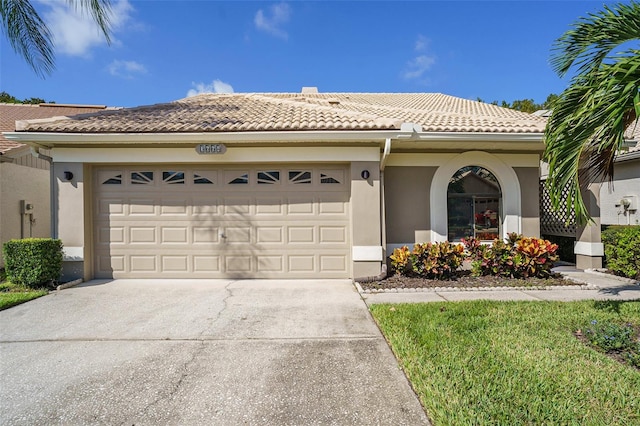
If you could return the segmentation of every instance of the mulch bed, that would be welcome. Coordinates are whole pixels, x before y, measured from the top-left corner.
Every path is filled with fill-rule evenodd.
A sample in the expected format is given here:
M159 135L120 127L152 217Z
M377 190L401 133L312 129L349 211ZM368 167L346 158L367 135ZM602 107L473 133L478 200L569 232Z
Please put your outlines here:
M414 277L408 277L400 275L394 275L380 281L368 282L359 282L360 286L365 290L409 289L414 288L454 288L467 289L485 287L492 287L498 288L503 287L537 287L560 286L575 286L580 284L563 278L559 273L549 278L545 279L536 278L518 279L490 276L475 277L471 275L470 271L464 271L454 280L433 280Z

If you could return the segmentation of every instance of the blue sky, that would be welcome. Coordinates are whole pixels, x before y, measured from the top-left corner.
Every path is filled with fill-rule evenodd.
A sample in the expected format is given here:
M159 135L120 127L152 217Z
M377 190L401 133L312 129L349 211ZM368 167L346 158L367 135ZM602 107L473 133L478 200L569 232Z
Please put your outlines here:
M418 1L396 2L335 1L313 2L300 1L280 2L166 1L113 0L113 44L107 45L90 22L71 11L60 0L32 1L52 30L56 39L56 70L46 79L40 78L12 51L3 33L0 54L0 89L20 98L39 97L59 103L98 104L112 106L136 106L172 101L199 92L299 92L303 86L316 86L322 92L438 92L469 99L483 98L486 102L530 98L542 103L550 93L560 93L569 83L554 74L548 62L553 42L580 17L601 10L603 1Z

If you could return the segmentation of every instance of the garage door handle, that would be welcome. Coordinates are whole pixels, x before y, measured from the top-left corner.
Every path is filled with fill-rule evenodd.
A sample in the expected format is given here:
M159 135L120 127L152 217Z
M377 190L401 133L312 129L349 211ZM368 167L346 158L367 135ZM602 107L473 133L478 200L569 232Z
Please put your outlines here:
M220 237L224 239L228 238L227 237L224 233L220 233Z

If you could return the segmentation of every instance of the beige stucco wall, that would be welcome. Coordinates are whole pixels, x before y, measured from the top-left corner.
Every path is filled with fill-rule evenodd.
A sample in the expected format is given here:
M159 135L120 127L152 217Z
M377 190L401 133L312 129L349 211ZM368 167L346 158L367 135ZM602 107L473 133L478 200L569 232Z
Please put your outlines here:
M609 183L603 183L600 190L601 223L604 225L636 225L640 224L640 208L625 211L621 206L616 207L620 202L623 197L630 196L635 197L636 204L640 204L640 160L633 160L629 161L615 163L614 168L614 174L615 180L611 186Z
M21 238L21 227L24 220L24 236L43 238L50 237L51 226L50 221L50 204L49 171L47 170L33 168L11 163L3 162L0 165L0 243L4 244L8 240ZM21 215L20 210L20 200L25 200L34 206L32 217L36 222L31 224L27 218ZM0 253L0 267L4 265L4 260Z
M352 272L354 278L379 275L382 262L381 229L380 188L380 175L378 162L351 162L351 206L352 218L351 222L353 267ZM369 179L362 179L361 174L366 169L370 174Z
M63 263L63 282L84 277L84 251L85 231L84 172L82 163L53 163L54 195L53 212L57 233L56 237L62 240L64 247L65 255ZM65 171L73 172L73 179L68 182L65 178Z
M416 241L416 231L425 235L429 235L430 222L429 199L429 190L436 167L386 167L384 172L385 186L385 208L387 239L387 245L411 244L425 241Z
M521 228L522 226L521 234L528 237L540 237L539 200L540 202L539 187L539 169L531 167L514 168L520 184L521 190L522 217Z
M387 248L391 250L400 245L429 241L433 236L431 225L433 212L446 216L446 200L440 205L431 206L430 191L433 185L434 177L439 168L434 166L428 167L394 165L386 167L384 172L385 196L386 232ZM514 216L507 222L514 232L518 228L520 233L529 236L539 236L539 170L537 161L529 161L536 166L526 167L512 167L505 161L503 165L503 172L490 168L491 164L482 165L491 169L503 183L507 183L520 192L516 196L511 193L511 201L518 200L520 219ZM518 178L516 182L509 181L510 177L505 171ZM462 163L470 165L474 162L472 158ZM505 188L502 188L504 198ZM446 179L448 183L448 174Z

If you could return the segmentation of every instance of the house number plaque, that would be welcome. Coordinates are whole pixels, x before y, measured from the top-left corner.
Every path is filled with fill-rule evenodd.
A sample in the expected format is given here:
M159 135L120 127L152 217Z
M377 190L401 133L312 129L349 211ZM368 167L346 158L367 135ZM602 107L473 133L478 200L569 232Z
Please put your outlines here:
M206 155L211 154L224 154L226 151L226 146L223 144L198 144L196 147L196 151L198 154L202 154Z

